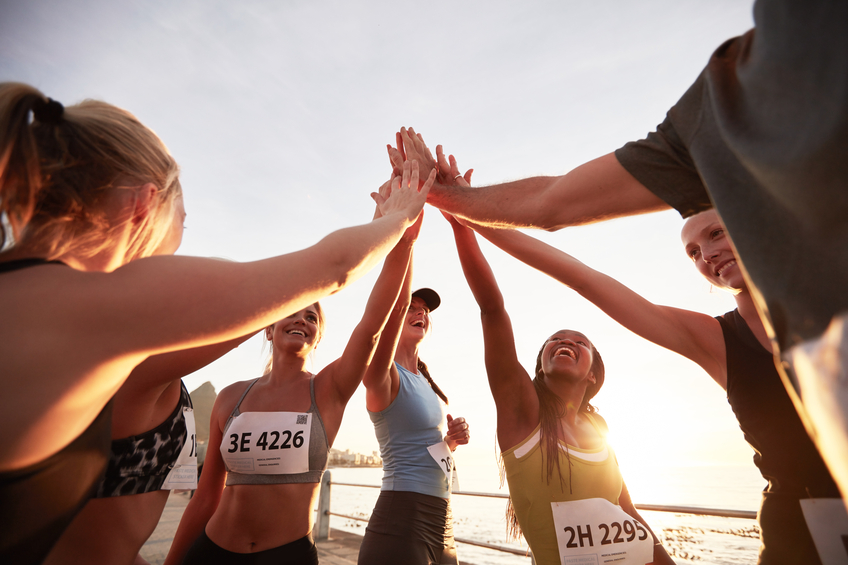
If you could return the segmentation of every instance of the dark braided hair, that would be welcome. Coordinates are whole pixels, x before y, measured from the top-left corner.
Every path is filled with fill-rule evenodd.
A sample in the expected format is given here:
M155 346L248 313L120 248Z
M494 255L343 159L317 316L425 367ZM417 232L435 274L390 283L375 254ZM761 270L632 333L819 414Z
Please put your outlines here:
M550 390L545 381L542 366L542 354L549 340L546 340L540 349L537 358L533 383L539 402L540 434L540 442L547 469L547 477L541 477L549 484L555 467L562 487L565 482L562 472L558 452L561 439L560 430L560 419L565 412L565 407L562 400ZM588 385L578 412L594 413L598 410L589 402L598 392L604 383L605 369L602 357L594 345L590 342L593 360L590 370L595 375L595 382ZM509 498L506 511L507 531L508 538L517 539L521 533L511 498ZM569 464L568 474L569 488L571 492L571 466L570 455L566 446L566 457ZM501 484L504 480L503 463L501 459Z
M431 387L437 395L447 406L449 403L448 399L445 394L440 388L434 381L430 375L427 367L425 363L419 358L417 362L417 368L420 373L426 378Z

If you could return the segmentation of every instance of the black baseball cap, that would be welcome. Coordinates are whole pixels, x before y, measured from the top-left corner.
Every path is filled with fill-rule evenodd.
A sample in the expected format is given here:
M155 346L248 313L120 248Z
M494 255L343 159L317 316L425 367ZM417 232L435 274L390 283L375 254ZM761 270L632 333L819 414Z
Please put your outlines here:
M432 312L438 308L441 302L439 295L433 290L429 288L422 288L413 292L411 296L416 297L424 301L431 312Z

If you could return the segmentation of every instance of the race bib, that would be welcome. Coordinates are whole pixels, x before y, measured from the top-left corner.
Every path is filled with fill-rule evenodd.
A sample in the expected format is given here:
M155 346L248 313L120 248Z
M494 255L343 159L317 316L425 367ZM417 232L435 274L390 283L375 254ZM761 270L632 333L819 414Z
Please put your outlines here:
M161 488L163 490L192 490L197 488L197 445L195 420L193 409L189 407L183 407L183 413L186 429L186 440L173 467L168 474Z
M820 558L823 565L848 565L848 515L843 500L838 498L819 498L817 499L801 499L800 503L804 517Z
M447 481L451 492L455 492L460 490L457 470L455 462L447 442L443 441L439 443L429 446L428 451L445 475Z
M551 503L557 537L561 565L644 565L653 561L653 539L647 528L616 505L605 499L594 498L578 501Z
M245 474L292 474L309 472L309 463L308 459L312 413L278 412L245 412L236 417L232 422L224 438L220 449L224 461L229 471Z

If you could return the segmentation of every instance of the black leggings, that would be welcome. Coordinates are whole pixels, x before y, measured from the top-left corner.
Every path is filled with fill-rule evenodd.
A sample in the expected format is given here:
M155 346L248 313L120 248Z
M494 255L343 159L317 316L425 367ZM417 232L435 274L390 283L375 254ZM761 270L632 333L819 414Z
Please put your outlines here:
M361 546L358 561L358 565L458 565L453 532L452 517L449 500L412 492L400 491L384 491L380 494L368 524Z
M183 565L318 565L317 550L310 534L304 537L279 547L253 553L238 553L225 550L213 542L204 531L191 547L183 561Z

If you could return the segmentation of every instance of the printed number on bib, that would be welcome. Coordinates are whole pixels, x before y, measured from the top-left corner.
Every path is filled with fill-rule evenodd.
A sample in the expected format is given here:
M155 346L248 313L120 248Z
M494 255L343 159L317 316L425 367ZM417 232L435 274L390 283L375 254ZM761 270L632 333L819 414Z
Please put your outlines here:
M192 407L183 407L183 414L187 435L186 440L174 465L168 474L161 488L163 490L192 490L197 488L197 445L195 419Z
M460 490L457 470L455 461L447 443L444 441L437 444L432 445L428 447L428 451L445 475L447 481L450 486L449 491L455 492Z
M222 457L230 471L246 474L295 474L309 471L308 458L312 414L288 412L247 412L239 415L232 421L221 446Z
M843 500L839 498L800 499L800 504L806 523L814 542L819 557L823 565L848 565L848 516Z
M616 505L605 499L594 498L569 502L551 503L560 557L562 565L602 565L606 564L627 565L644 565L653 561L653 539L647 528Z

